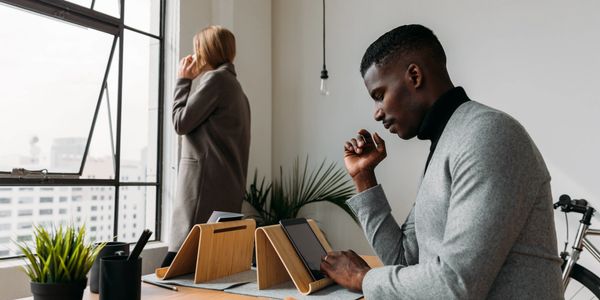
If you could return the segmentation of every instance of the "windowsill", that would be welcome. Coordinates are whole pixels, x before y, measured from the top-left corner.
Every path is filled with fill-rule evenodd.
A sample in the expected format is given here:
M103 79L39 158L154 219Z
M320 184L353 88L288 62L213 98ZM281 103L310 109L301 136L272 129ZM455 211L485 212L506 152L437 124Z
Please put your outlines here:
M1 260L0 263L0 270L5 269L19 267L26 265L26 262L24 257L18 257L20 258L16 258ZM167 245L168 246L166 242L158 241L153 241L155 242L150 242L145 246L143 251L142 254L147 251L152 250L158 250L161 248L167 248Z

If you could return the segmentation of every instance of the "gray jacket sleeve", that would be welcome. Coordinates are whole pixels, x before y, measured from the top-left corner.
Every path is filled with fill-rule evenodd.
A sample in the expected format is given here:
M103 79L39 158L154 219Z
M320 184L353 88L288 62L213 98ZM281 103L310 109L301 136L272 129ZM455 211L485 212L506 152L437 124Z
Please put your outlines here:
M406 266L418 263L418 246L415 234L414 211L411 210L404 224L400 227L392 216L390 207L380 184L354 196L346 202L354 212L362 225L368 240L377 255L385 265L399 265Z
M174 99L172 115L173 123L176 133L180 135L186 134L195 129L207 119L217 107L220 96L220 86L217 72L208 72L202 77L197 90L194 94L190 95L192 80L181 78L177 80L176 86L174 94Z
M435 258L409 266L398 264L406 254L406 236L392 220L385 196L379 187L364 192L349 202L359 217L368 239L387 266L370 270L363 279L363 291L367 299L482 299L486 298L510 251L525 224L532 209L538 189L547 178L540 178L539 163L528 135L517 124L501 121L469 125L478 130L462 137L459 148L453 150L449 160L449 172L452 179L451 196L447 204L447 221L439 231L443 233L442 243L432 250L437 254ZM429 224L427 217L437 218L423 213L424 218L415 220L418 228Z

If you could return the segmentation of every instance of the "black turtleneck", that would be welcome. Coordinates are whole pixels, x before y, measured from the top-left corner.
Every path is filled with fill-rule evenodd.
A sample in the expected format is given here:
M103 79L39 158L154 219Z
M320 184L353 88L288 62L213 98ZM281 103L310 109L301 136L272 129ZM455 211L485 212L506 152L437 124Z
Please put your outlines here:
M431 140L430 152L426 162L425 171L426 172L429 162L434 152L440 137L448 121L456 109L462 104L470 100L462 87L455 87L442 94L432 106L425 116L418 132L417 138L423 140Z

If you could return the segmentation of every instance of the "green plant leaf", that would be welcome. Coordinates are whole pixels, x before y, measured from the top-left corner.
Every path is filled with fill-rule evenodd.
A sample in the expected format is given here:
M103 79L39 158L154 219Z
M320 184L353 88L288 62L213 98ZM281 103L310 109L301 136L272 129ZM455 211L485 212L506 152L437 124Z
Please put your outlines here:
M24 254L27 265L22 268L32 281L43 283L68 282L84 279L101 249L105 246L105 242L96 246L85 243L85 225L78 228L71 225L64 227L62 225L57 228L55 226L51 232L44 228L39 226L35 226L33 231L35 236L33 245L28 245L25 243L15 243Z
M265 179L263 176L260 187L257 183L257 171L255 171L253 180L245 195L245 200L256 210L259 226L275 224L282 219L295 218L302 207L308 204L322 201L329 202L341 208L356 222L359 222L351 209L344 202L354 194L354 188L344 169L339 168L334 162L328 164L324 159L313 171L309 170L309 159L307 155L304 162L301 166L298 156L294 161L291 172L286 174L281 166L277 177L265 189L264 184Z

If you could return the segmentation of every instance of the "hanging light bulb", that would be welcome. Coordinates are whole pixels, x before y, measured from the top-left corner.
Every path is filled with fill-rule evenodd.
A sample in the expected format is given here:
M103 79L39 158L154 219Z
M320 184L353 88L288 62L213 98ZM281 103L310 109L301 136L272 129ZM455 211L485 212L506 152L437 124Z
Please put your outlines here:
M328 72L325 67L325 64L321 73L320 79L321 77L320 86L320 91L321 95L328 96L329 94L328 81L327 83L328 76Z
M325 0L322 1L323 5L323 58L323 64L320 77L321 78L320 85L320 94L324 96L328 96L329 94L329 89L327 80L329 79L328 72L326 67L325 42Z

